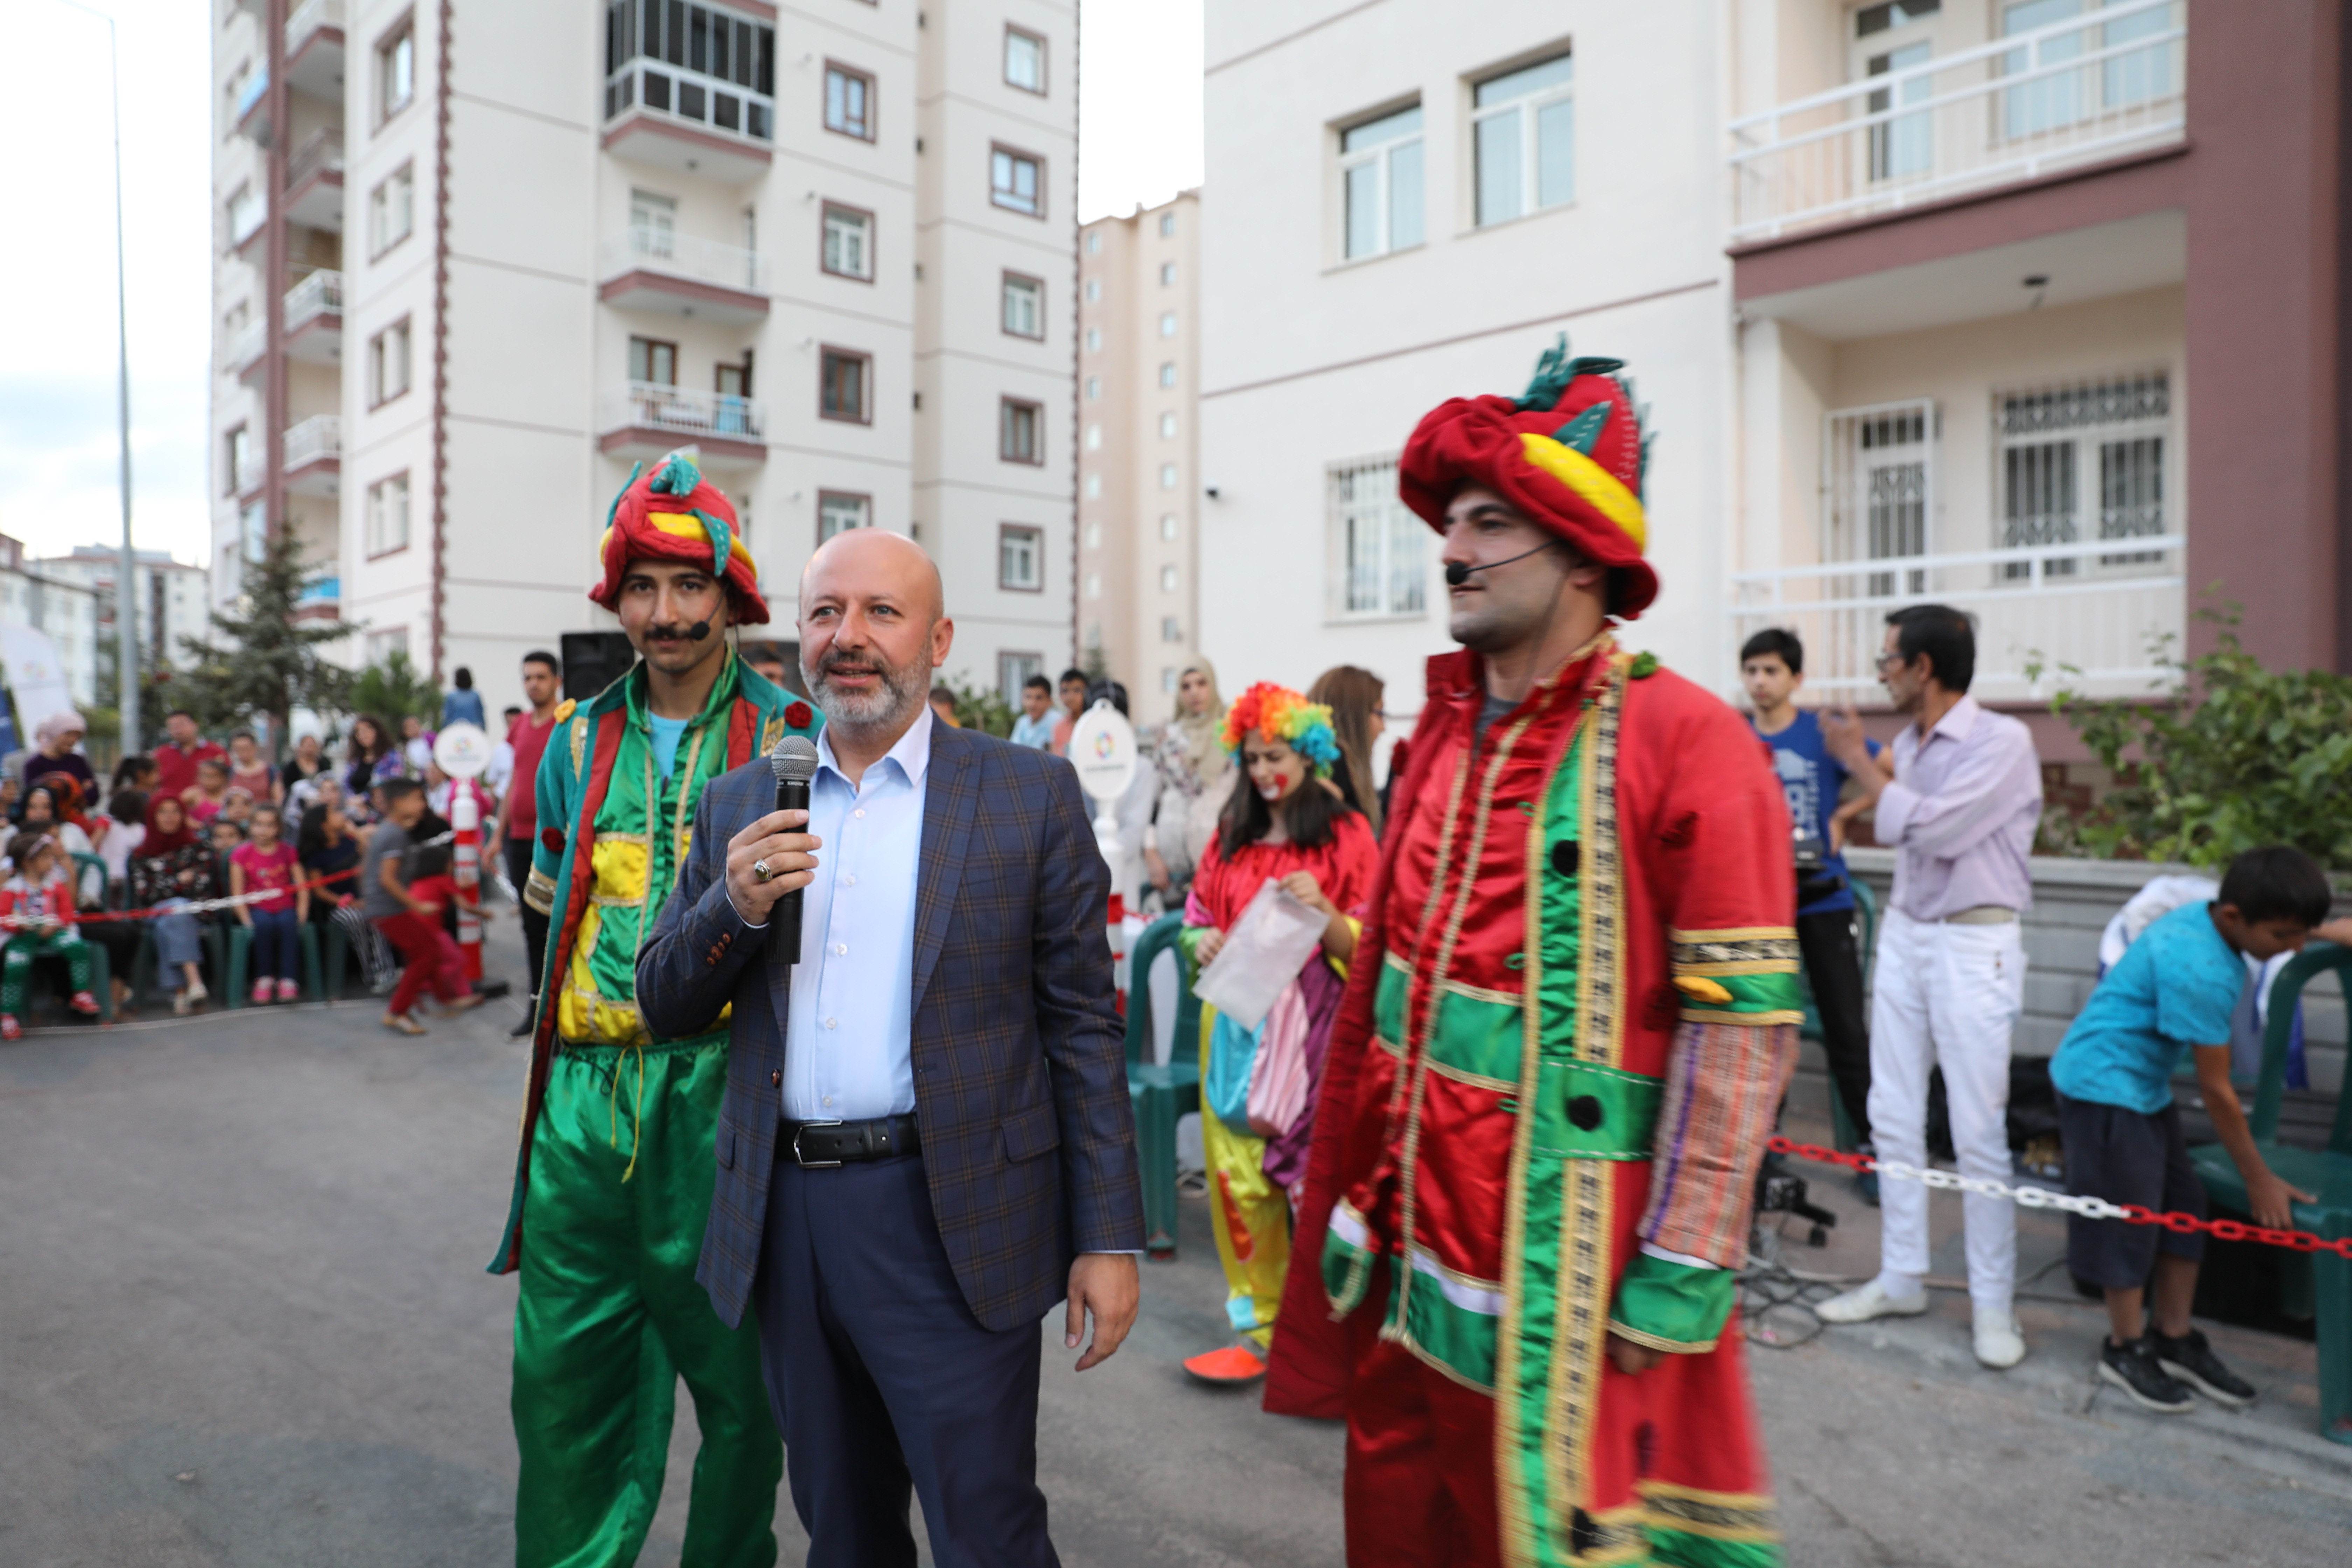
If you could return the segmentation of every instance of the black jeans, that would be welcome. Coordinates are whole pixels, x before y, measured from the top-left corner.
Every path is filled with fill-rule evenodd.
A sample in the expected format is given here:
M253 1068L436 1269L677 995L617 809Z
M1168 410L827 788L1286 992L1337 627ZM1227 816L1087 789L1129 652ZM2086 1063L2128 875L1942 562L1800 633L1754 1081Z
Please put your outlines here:
M550 927L550 919L524 901L520 904L521 925L527 955L531 995L537 996L541 984L541 973ZM534 842L533 838L508 837L504 842L506 874L520 900L524 897L531 868Z
M1872 1135L1867 1110L1871 1074L1862 968L1854 936L1855 911L1851 909L1798 915L1796 926L1803 967L1815 1000L1825 1053L1836 1090L1860 1141L1867 1142Z

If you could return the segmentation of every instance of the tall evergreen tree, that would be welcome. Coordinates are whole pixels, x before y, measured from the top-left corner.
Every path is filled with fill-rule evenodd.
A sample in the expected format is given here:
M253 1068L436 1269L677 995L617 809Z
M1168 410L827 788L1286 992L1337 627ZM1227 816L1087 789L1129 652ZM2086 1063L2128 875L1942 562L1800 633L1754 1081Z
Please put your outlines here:
M170 692L174 706L184 707L207 730L217 733L260 714L268 716L272 735L283 742L292 709L300 706L328 713L347 708L352 673L324 657L327 647L351 635L354 628L341 623L308 623L297 620L296 610L312 573L299 540L283 531L270 539L260 560L246 564L243 598L234 608L211 614L212 637L185 637Z

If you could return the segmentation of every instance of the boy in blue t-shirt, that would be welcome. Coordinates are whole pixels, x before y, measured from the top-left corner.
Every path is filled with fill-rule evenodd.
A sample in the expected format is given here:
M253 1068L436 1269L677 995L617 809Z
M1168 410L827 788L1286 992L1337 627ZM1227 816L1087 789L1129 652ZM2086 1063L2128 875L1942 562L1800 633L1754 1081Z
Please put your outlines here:
M2288 846L2247 850L2231 864L2212 903L2189 903L2152 921L2100 982L2053 1058L2069 1193L2154 1210L2206 1214L2206 1193L2187 1152L2169 1079L2183 1049L2191 1048L2206 1111L2245 1181L2254 1220L2265 1228L2291 1228L2291 1201L2312 1199L2269 1171L2256 1148L2231 1078L2231 1021L2249 976L2246 962L2299 949L2326 917L2331 898L2326 878L2310 859ZM2192 1389L2231 1406L2251 1404L2256 1391L2221 1363L2189 1318L2204 1237L2200 1234L2069 1215L2067 1263L2077 1279L2104 1289L2112 1327L2100 1353L2099 1375L2147 1409L2176 1414L2193 1407ZM2144 1327L2142 1297L2153 1270L2153 1325Z
M1792 699L1802 683L1803 652L1800 638L1786 629L1769 627L1752 636L1741 649L1741 680L1753 708L1750 724L1770 748L1796 836L1790 853L1798 884L1797 932L1801 958L1821 1020L1823 1046L1836 1089L1863 1150L1871 1147L1867 1103L1871 1077L1862 970L1853 931L1854 900L1842 855L1844 818L1839 814L1839 797L1849 774L1824 745L1817 713L1798 709ZM1864 1196L1875 1202L1874 1175L1862 1177Z

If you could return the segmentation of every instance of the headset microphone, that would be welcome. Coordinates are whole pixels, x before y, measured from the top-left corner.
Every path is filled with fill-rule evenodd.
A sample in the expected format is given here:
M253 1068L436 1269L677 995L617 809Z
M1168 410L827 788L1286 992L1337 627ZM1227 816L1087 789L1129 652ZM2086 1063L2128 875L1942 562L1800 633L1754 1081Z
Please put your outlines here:
M688 628L687 635L692 640L698 642L707 638L710 632L710 625L708 619L698 621Z
M1473 574L1509 564L1551 549L1558 541L1549 541L1536 548L1502 560L1472 566L1458 563L1446 563L1444 574L1448 585L1458 587L1465 584Z

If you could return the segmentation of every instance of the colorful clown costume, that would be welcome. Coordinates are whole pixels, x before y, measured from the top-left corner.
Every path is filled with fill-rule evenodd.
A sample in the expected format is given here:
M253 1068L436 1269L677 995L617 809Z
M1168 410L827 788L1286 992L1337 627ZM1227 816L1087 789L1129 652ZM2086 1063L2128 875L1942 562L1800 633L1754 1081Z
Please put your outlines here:
M1435 658L1330 1053L1265 1403L1275 1412L1348 1417L1348 1560L1360 1568L1431 1564L1772 1564L1780 1559L1733 1308L1757 1167L1795 1050L1797 963L1785 804L1761 750L1737 713L1603 633L1502 713L1488 712L1484 664L1473 652ZM1526 399L1457 400L1423 420L1402 462L1405 500L1434 521L1465 479L1499 490L1588 559L1617 568L1615 612L1637 612L1656 591L1639 556L1640 438L1614 362L1567 362L1549 356ZM1607 1353L1612 1335L1664 1354L1649 1371L1629 1375ZM1298 1310L1320 1290L1331 1315Z
M703 1442L694 1471L683 1563L688 1568L766 1568L777 1559L772 1520L782 1468L781 1442L763 1390L754 1325L726 1329L693 1277L714 1188L714 1137L725 1076L728 1018L688 1040L655 1037L634 1005L634 963L688 853L695 805L709 780L817 723L808 706L758 676L730 650L702 710L686 722L665 768L653 732L643 663L583 706L563 705L537 776L540 835L526 897L551 920L508 1229L492 1272L519 1271L512 1407L520 1455L516 1560L526 1568L622 1568L635 1562L661 1492L679 1377L692 1394ZM628 561L650 558L707 563L726 578L736 621L768 619L723 498L676 457L623 492L603 551L606 576L595 597L611 607Z
M1319 951L1309 957L1283 999L1257 1028L1246 1028L1211 1005L1202 1011L1202 1134L1213 1232L1228 1285L1227 1315L1235 1337L1262 1355L1272 1338L1290 1256L1291 1194L1303 1177L1312 1115L1280 1131L1252 1123L1245 1104L1257 1056L1270 1030L1296 1029L1309 1068L1309 1111L1348 968ZM1334 814L1329 840L1318 846L1257 841L1229 851L1219 836L1211 839L1187 897L1181 946L1195 968L1201 942L1209 931L1230 931L1265 885L1302 870L1313 875L1325 898L1352 921L1360 915L1377 866L1378 847L1363 816L1349 810ZM1251 733L1282 741L1308 762L1312 771L1301 788L1320 788L1339 754L1328 708L1275 685L1252 686L1228 710L1225 749L1236 756ZM1192 1358L1187 1370L1213 1381L1258 1375L1263 1363L1227 1352Z

